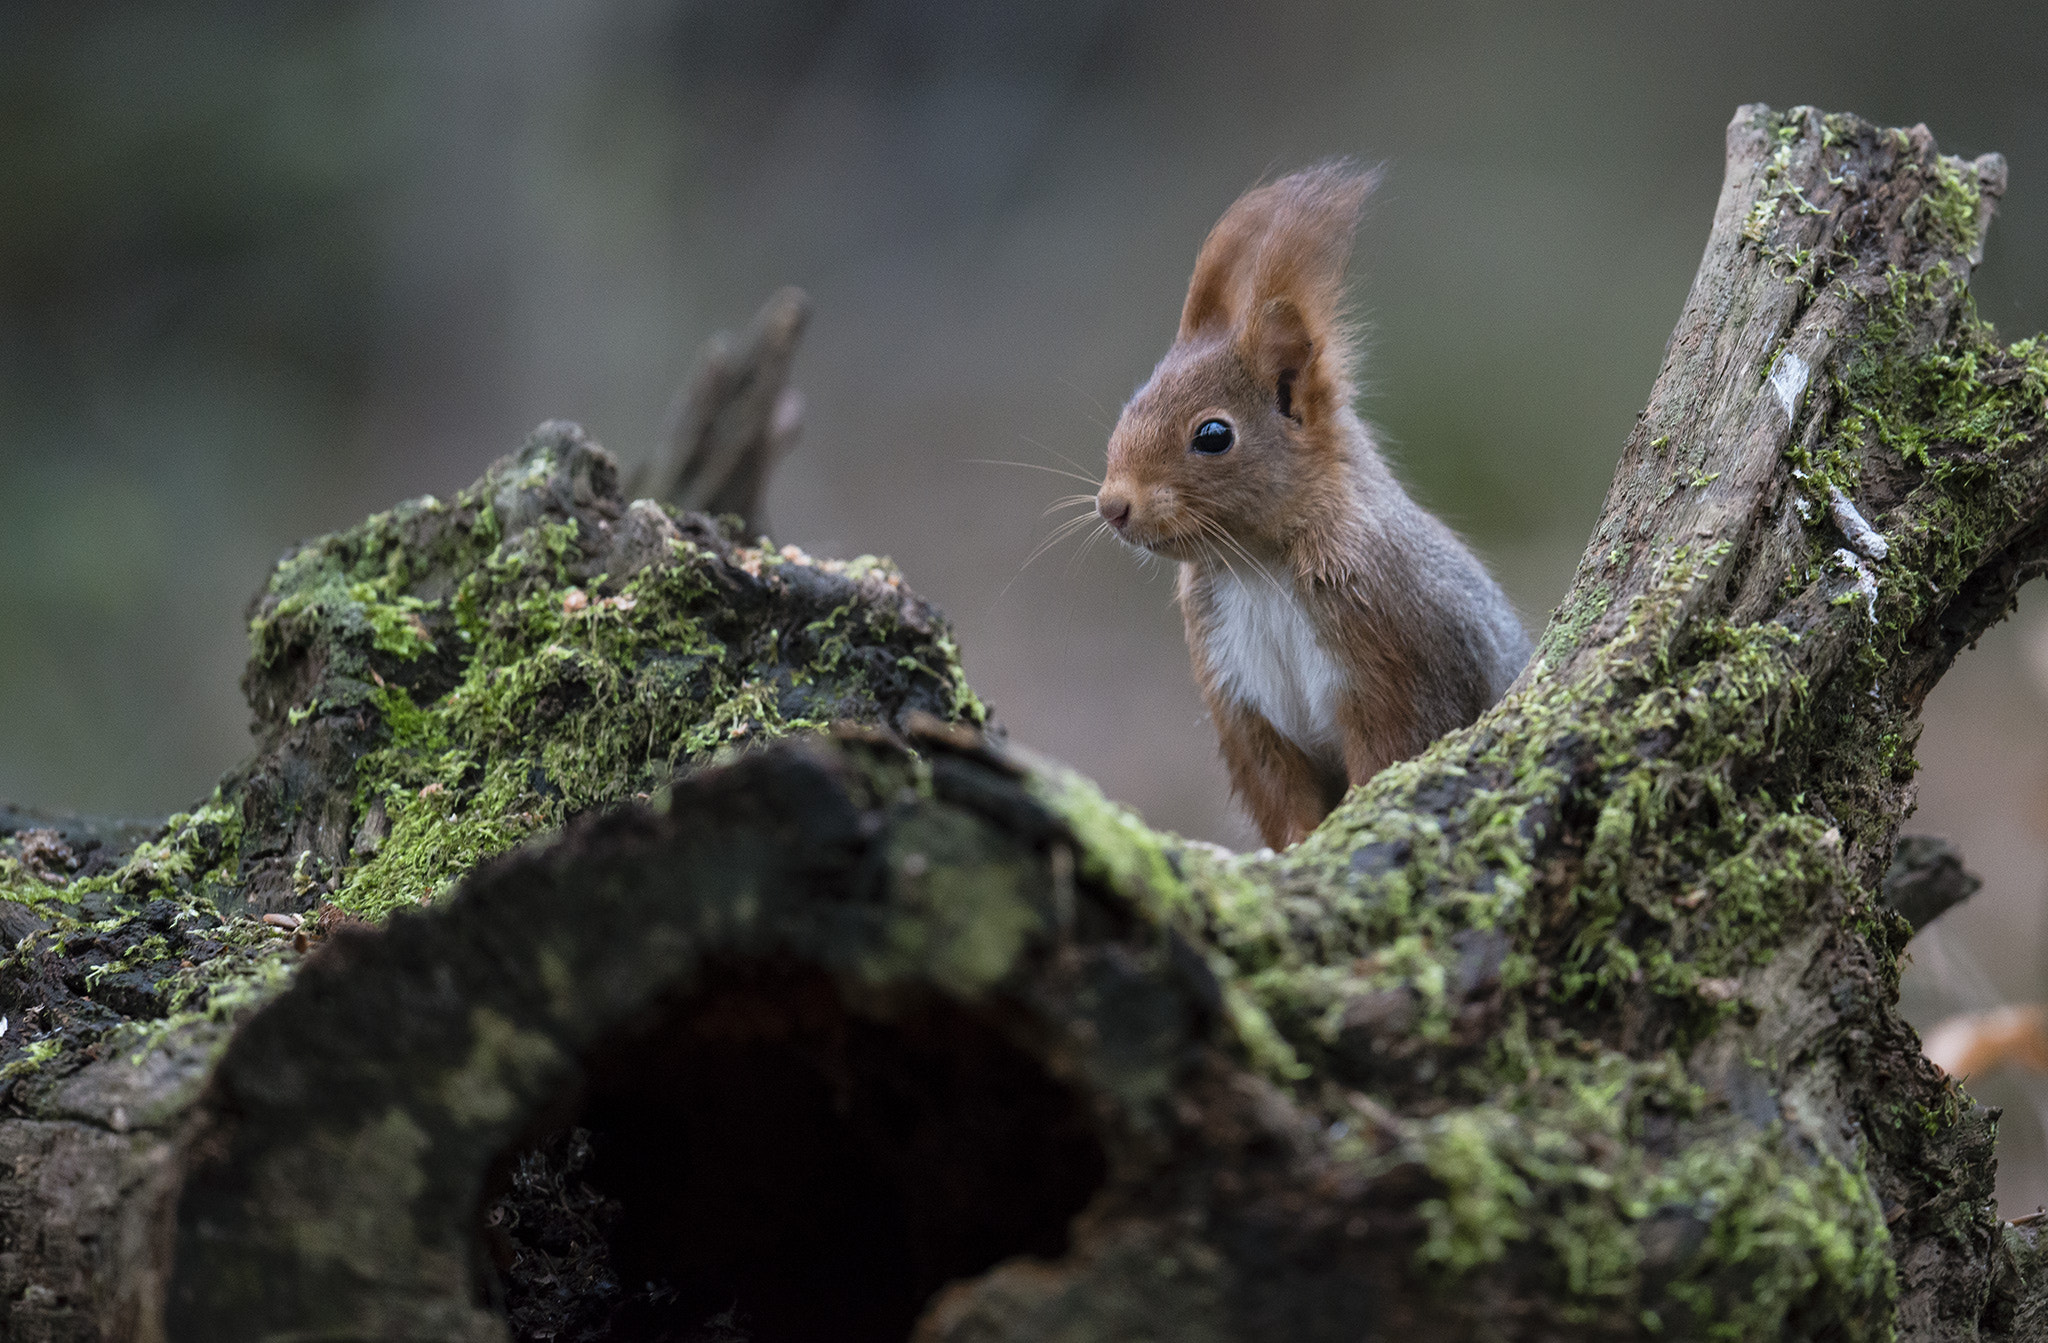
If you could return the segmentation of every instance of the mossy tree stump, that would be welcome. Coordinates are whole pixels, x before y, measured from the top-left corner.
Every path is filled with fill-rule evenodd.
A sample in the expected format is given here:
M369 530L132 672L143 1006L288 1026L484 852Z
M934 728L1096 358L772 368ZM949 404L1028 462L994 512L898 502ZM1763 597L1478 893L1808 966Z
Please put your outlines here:
M1234 855L1151 831L1069 774L985 740L942 625L880 565L823 566L618 497L603 454L557 429L452 505L413 505L289 558L254 612L258 760L160 838L93 870L60 826L38 829L5 870L18 938L3 990L34 1038L11 1048L0 1223L12 1338L507 1338L597 1338L1014 1340L1706 1337L2026 1339L2048 1330L2048 1275L2036 1228L2000 1223L1990 1203L1992 1117L1925 1061L1894 1007L1906 922L1877 896L1911 793L1916 712L1936 679L2048 557L2048 346L1996 341L1966 299L2004 165L1940 157L1927 132L1751 106L1737 113L1708 251L1573 587L1514 692L1477 724L1358 789L1312 838L1283 854ZM827 719L862 726L741 750Z

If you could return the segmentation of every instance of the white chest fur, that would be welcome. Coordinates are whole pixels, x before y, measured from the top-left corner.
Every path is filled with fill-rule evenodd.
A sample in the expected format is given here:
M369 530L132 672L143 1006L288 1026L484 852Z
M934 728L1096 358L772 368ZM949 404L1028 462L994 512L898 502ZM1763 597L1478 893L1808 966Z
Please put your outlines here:
M1252 573L1243 577L1227 572L1212 579L1213 612L1206 638L1207 661L1225 695L1257 712L1311 756L1328 757L1340 741L1337 716L1344 683L1338 664L1320 642L1310 618L1287 579Z

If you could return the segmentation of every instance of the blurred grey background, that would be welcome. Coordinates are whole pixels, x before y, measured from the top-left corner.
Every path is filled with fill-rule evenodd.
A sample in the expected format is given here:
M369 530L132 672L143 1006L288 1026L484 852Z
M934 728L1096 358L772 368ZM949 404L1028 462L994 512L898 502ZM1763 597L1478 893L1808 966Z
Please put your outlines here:
M1977 283L1980 310L2011 336L2048 328L2048 15L2042 4L1431 4L737 0L733 3L0 3L0 798L89 811L157 815L198 799L245 751L242 607L282 548L416 493L456 491L545 417L576 418L630 464L644 456L697 344L790 281L810 290L817 312L794 378L810 399L806 435L767 503L776 536L822 554L889 553L957 622L971 677L1020 742L1070 761L1164 827L1245 845L1188 672L1167 578L1109 547L1060 546L1026 569L1049 500L1085 487L1038 468L1096 470L1114 412L1170 341L1192 256L1214 216L1260 175L1337 153L1391 166L1354 263L1355 298L1371 329L1366 406L1415 492L1476 541L1536 628L1561 594L1698 260L1721 175L1722 129L1739 102L1811 103L1901 126L1924 120L1951 152L2004 151L2013 183ZM1916 943L1906 1002L1916 1022L2048 992L2048 597L1970 653L1928 707L1919 829L1953 836L1987 887ZM2008 1107L2000 1197L2011 1213L2048 1201L2048 1081L2001 1074L1973 1090Z

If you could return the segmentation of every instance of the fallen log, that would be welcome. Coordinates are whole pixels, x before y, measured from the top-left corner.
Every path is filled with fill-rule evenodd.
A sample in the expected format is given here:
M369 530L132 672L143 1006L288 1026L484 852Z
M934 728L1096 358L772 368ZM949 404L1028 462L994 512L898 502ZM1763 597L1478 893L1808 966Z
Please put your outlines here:
M1927 1062L1895 1009L1899 955L1913 926L1882 894L1911 795L1916 714L1930 687L2048 559L2048 346L2001 342L1970 313L1967 285L2005 170L1939 155L1928 132L1749 106L1728 127L1728 170L1702 266L1575 581L1514 692L1478 723L1357 789L1313 837L1285 853L1237 855L1151 831L1072 775L987 739L941 623L877 562L835 566L739 543L708 521L622 501L603 453L557 427L451 505L412 505L287 558L253 613L257 761L109 873L65 884L10 857L4 894L49 926L24 935L0 974L8 1011L35 1014L34 1039L7 1047L0 1271L16 1336L42 1338L669 1338L998 1340L1717 1337L2023 1339L2048 1326L2040 1228L2000 1222L1990 1201L1994 1116Z

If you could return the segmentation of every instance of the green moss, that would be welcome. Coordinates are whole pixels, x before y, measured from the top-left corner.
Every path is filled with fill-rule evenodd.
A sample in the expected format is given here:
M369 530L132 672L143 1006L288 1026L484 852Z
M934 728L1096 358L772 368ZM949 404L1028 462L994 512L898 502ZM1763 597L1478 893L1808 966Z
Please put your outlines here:
M274 600L262 603L248 626L253 666L274 667L301 650L317 647L325 654L318 698L293 706L302 718L316 711L350 708L368 699L378 681L375 653L385 655L385 664L410 662L437 649L421 615L430 605L404 588L428 560L413 553L406 542L426 520L453 518L451 507L428 495L375 516L354 532L301 548L281 561L268 586ZM475 525L456 532L473 549L483 544L491 529ZM440 559L447 560L448 540L443 538Z
M1707 1338L1729 1341L1788 1336L1888 1340L1894 1336L1889 1310L1899 1291L1883 1211L1864 1173L1822 1152L1816 1159L1797 1154L1780 1130L1721 1149L1705 1145L1687 1151L1659 1181L1659 1194L1670 1203L1706 1213L1707 1238L1699 1256L1669 1287L1669 1295L1692 1310Z
M242 813L218 791L205 805L171 817L156 837L138 844L116 870L50 892L51 903L42 909L51 926L25 939L0 965L0 974L13 980L33 975L46 954L73 962L87 996L127 975L143 973L162 1014L113 1028L107 1050L140 1055L192 1022L228 1022L282 990L297 959L286 933L252 917L220 914L214 899L236 883ZM178 948L197 938L211 953L197 962L184 960ZM49 1040L43 1054L88 1043L94 1032L63 1041ZM147 930L151 927L175 927L177 936ZM104 916L85 916L88 903ZM9 888L6 898L20 898L18 889ZM116 955L97 949L119 947Z
M1826 826L1815 817L1782 814L1777 798L1754 786L1753 771L1776 751L1807 690L1801 677L1786 670L1782 654L1792 636L1776 624L1739 628L1717 623L1696 627L1691 661L1606 721L1601 762L1610 783L1571 896L1573 932L1555 986L1565 997L1602 1002L1638 982L1679 1001L1692 997L1702 979L1736 974L1775 948L1840 870L1821 854ZM1639 742L1670 738L1671 750L1644 760Z
M1686 595L1713 580L1727 547L1667 551L1662 582L1632 602L1620 633L1568 684L1540 678L1476 725L1366 783L1316 834L1283 855L1226 855L1154 833L1072 776L1045 773L1040 793L1075 829L1081 871L1211 948L1230 1030L1245 1058L1306 1105L1342 1119L1347 1009L1395 990L1413 1010L1402 1031L1458 1056L1474 956L1495 945L1501 1029L1477 1060L1450 1074L1409 1076L1385 1109L1421 1092L1427 1121L1408 1120L1392 1153L1355 1152L1369 1172L1413 1160L1440 1186L1419 1208L1426 1230L1417 1263L1450 1282L1506 1259L1545 1278L1567 1319L1610 1322L1756 1285L1741 1302L1713 1302L1717 1315L1763 1332L1825 1307L1855 1316L1854 1337L1882 1337L1892 1285L1868 1182L1785 1132L1759 1130L1715 1103L1685 1073L1687 1053L1741 1010L1737 985L1852 890L1837 829L1794 789L1830 728L1796 664L1797 637L1781 626L1685 621ZM1530 1023L1609 1009L1637 994L1654 998L1677 1031L1646 1057L1573 1033L1532 1042ZM1695 1247L1667 1263L1659 1228L1696 1222L1704 1229ZM1655 1157L1643 1140L1651 1116L1684 1136ZM1575 860L1561 873L1550 858L1568 828ZM1572 815L1574 796L1606 798L1597 814Z
M460 681L424 706L396 686L379 686L369 698L389 729L389 741L358 766L357 808L382 804L391 831L373 855L345 870L336 903L371 917L427 898L480 861L593 806L647 796L680 769L730 745L825 723L785 714L772 671L778 649L732 650L710 633L713 558L687 541L672 541L672 562L649 566L619 586L594 581L589 592L570 571L574 526L549 523L492 552L462 579L451 604L466 656Z
M1938 247L1961 256L1974 254L1982 241L1978 220L1981 195L1974 166L1954 156L1937 156L1929 170L1924 192L1913 208L1921 215L1918 220L1908 219Z
M1032 761L1034 767L1026 783L1038 800L1064 819L1079 844L1080 875L1165 918L1188 907L1189 889L1176 852L1181 841L1150 828L1133 811L1107 799L1093 782L1050 761Z
M1538 680L1474 727L1377 776L1311 838L1283 855L1228 856L1153 833L1071 776L1048 775L1041 794L1075 827L1082 871L1213 947L1230 1029L1245 1057L1306 1106L1344 1117L1342 1095L1300 1087L1345 1078L1346 1009L1397 989L1414 1010L1405 1033L1456 1051L1475 934L1505 935L1498 973L1505 1024L1478 1058L1454 1073L1397 1083L1431 1097L1390 1151L1354 1150L1367 1172L1407 1160L1429 1170L1439 1189L1422 1202L1418 1266L1450 1283L1507 1260L1540 1277L1567 1321L1614 1323L1692 1305L1724 1336L1764 1337L1831 1312L1852 1321L1847 1337L1883 1337L1893 1288L1881 1215L1862 1176L1779 1129L1759 1130L1708 1097L1683 1060L1741 1005L1701 986L1755 973L1849 888L1839 833L1805 801L1770 786L1810 762L1812 691L1791 667L1798 639L1781 626L1682 622L1684 595L1711 579L1726 549L1671 550L1662 583L1632 603L1622 630L1571 685ZM1659 998L1678 1035L1645 1058L1592 1038L1531 1039L1530 1021L1612 1006L1633 994ZM1569 825L1583 848L1562 890L1538 866ZM1595 815L1572 818L1569 799L1578 790L1608 800ZM1683 1137L1655 1152L1644 1131L1652 1120ZM1686 1225L1699 1228L1676 1255L1666 1242Z
M1420 1205L1429 1234L1417 1254L1422 1265L1456 1275L1503 1258L1519 1243L1542 1249L1561 1295L1581 1320L1618 1306L1631 1315L1641 1294L1645 1254L1638 1228L1648 1218L1688 1204L1673 1186L1666 1162L1645 1151L1644 1124L1651 1115L1690 1120L1701 1113L1705 1099L1673 1055L1640 1060L1578 1040L1569 1052L1549 1043L1531 1043L1520 1020L1502 1034L1482 1072L1494 1096L1427 1122L1411 1140L1444 1193Z
M734 546L701 528L690 533L644 502L602 523L562 505L566 497L603 499L610 461L572 433L550 428L450 503L425 498L313 543L282 562L252 622L251 685L282 700L270 709L287 730L372 715L371 748L355 763L350 812L373 820L333 872L316 863L302 881L331 883L335 903L371 919L432 897L485 858L555 829L580 811L652 796L682 769L713 762L756 744L844 719L885 720L901 701L975 723L985 719L944 625L908 595L888 561L818 562L792 548ZM781 608L792 617L786 628L761 617ZM800 614L827 598L823 614Z
M187 898L206 889L225 887L236 878L237 850L242 831L242 812L218 788L209 800L191 812L171 815L158 838L138 844L121 867L103 880L107 889L138 900L161 897ZM93 890L99 883L87 881L79 889Z
M15 858L0 856L0 898L36 908L48 906L61 912L64 907L75 906L79 901L81 892L70 885L52 886Z
M1443 1189L1419 1207L1428 1232L1416 1255L1424 1269L1454 1278L1507 1258L1533 1254L1565 1321L1633 1320L1678 1304L1692 1312L1704 1336L1731 1340L1808 1335L1838 1326L1846 1338L1888 1338L1887 1307L1897 1294L1882 1211L1864 1176L1827 1154L1812 1155L1780 1127L1763 1130L1708 1119L1707 1099L1672 1053L1640 1061L1581 1041L1571 1051L1529 1042L1518 1027L1505 1032L1482 1076L1495 1096L1417 1125L1400 1151L1425 1165ZM1696 1127L1701 1136L1669 1157L1655 1155L1643 1127L1653 1119Z
M114 1048L143 1052L181 1026L193 1020L226 1021L272 997L285 986L284 959L296 960L282 931L247 916L220 916L214 897L235 883L241 811L218 793L192 812L171 816L157 838L139 844L115 872L75 884L80 897L97 894L113 899L116 913L92 923L66 919L17 951L24 963L47 944L61 955L72 955L73 944L120 946L120 953L86 968L82 981L88 995L107 982L134 972L145 972L164 1015L118 1029ZM171 921L186 936L197 936L221 950L197 963L183 961L171 938L162 933L144 934L139 923L145 905L158 920L166 903ZM252 971L249 961L267 958L272 963Z
M1913 768L1902 707L1870 699L1872 684L1921 634L1931 592L1954 592L1994 537L2010 534L2036 481L1999 466L2048 419L2048 365L2038 340L2003 348L1973 319L1934 344L1914 336L1962 280L1940 261L1919 274L1891 273L1865 336L1835 367L1836 416L1816 446L1792 448L1815 553L1783 594L1836 583L1829 486L1858 494L1857 466L1877 446L1900 464L1910 494L1900 516L1876 519L1895 548L1877 571L1876 622L1823 687L1806 682L1800 636L1783 625L1686 620L1687 596L1710 581L1726 550L1668 553L1662 582L1632 602L1621 634L1587 658L1573 685L1536 681L1477 725L1367 783L1314 837L1261 869L1275 895L1253 910L1191 870L1184 899L1227 959L1226 974L1319 1077L1343 1076L1346 1009L1395 988L1415 1007L1414 1035L1451 1046L1463 1038L1457 985L1477 932L1508 931L1497 991L1509 1020L1614 1022L1644 998L1661 999L1664 1051L1646 1057L1591 1038L1500 1045L1456 1077L1392 1079L1429 1097L1396 1150L1430 1170L1442 1189L1421 1207L1427 1229L1419 1260L1452 1280L1504 1259L1537 1266L1584 1317L1637 1320L1644 1309L1727 1338L1839 1331L1850 1337L1886 1337L1895 1285L1877 1199L1861 1169L1801 1134L1753 1125L1711 1103L1685 1078L1684 1059L1745 1011L1743 988L1818 917L1865 935L1882 974L1896 973L1897 923L1859 885L1849 857L1889 847L1889 793ZM1606 588L1584 574L1544 640L1546 656L1573 648L1612 604ZM1657 1224L1697 1225L1701 1244L1675 1263L1647 1253ZM1962 249L1960 192L1935 184L1935 242ZM1637 1125L1654 1112L1684 1135L1661 1160L1646 1154ZM1944 1133L1960 1120L1951 1110L1913 1115L1914 1131ZM1931 574L1925 589L1885 579L1893 571ZM1571 814L1576 797L1604 799L1593 814Z
M1378 776L1314 836L1275 863L1279 899L1249 900L1198 890L1204 930L1298 1049L1333 1041L1346 1003L1384 988L1405 987L1420 1003L1416 1030L1426 1039L1448 1038L1458 1006L1446 994L1460 967L1460 933L1502 930L1531 946L1569 930L1545 967L1518 961L1502 967L1561 1001L1596 1006L1639 984L1699 1015L1704 1029L1719 1012L1698 998L1700 980L1737 974L1767 957L1815 906L1815 891L1841 874L1825 825L1812 816L1789 816L1754 776L1780 753L1806 691L1783 657L1793 637L1779 626L1691 628L1681 657L1653 631L1673 620L1677 595L1719 560L1713 553L1676 560L1665 590L1638 600L1617 644L1571 685L1539 682L1494 712L1514 733L1495 737L1487 721ZM1577 876L1558 905L1530 903L1537 849L1562 820L1568 780L1555 762L1565 746L1602 778L1594 793L1608 799L1589 827ZM1653 680L1642 677L1639 657L1667 668Z
M118 904L131 906L155 898L187 899L206 886L223 886L234 877L236 847L241 833L241 812L218 791L195 811L170 816L155 837L137 844L115 870L55 886L45 881L13 857L0 856L0 898L39 908L45 916L70 921L87 896L109 897Z
M1838 919L1883 946L1895 931L1856 884L1845 852L1889 840L1875 792L1912 767L1896 707L1869 708L1864 689L1925 615L1924 594L1885 582L1872 635L1847 670L1818 688L1797 671L1801 636L1781 625L1688 620L1688 598L1718 577L1727 549L1666 548L1646 558L1664 573L1569 685L1543 676L1480 722L1368 782L1312 839L1283 855L1233 855L1156 833L1069 772L1038 769L1030 787L1070 828L1075 874L1210 953L1226 1041L1305 1109L1337 1121L1348 1085L1400 1088L1392 1150L1345 1149L1368 1172L1411 1161L1431 1173L1417 1264L1451 1284L1504 1262L1555 1284L1567 1318L1675 1324L1674 1306L1722 1337L1818 1331L1882 1338L1893 1288L1884 1221L1865 1175L1803 1135L1738 1116L1686 1072L1687 1059L1744 1011L1735 992L1817 919ZM902 643L891 606L867 599L897 581L883 561L839 565L830 577L864 586L780 623L733 614L735 578L827 573L800 555L675 539L655 562L617 576L591 571L591 538L573 521L528 518L519 498L555 479L557 458L535 449L453 505L421 500L288 560L252 626L256 679L290 700L273 718L306 731L360 714L371 726L349 800L365 824L337 877L341 902L373 915L428 897L475 864L587 807L656 792L674 770L833 717L833 704L873 702L872 677L905 674L958 717L982 717L944 630ZM1895 274L1866 340L1835 369L1838 417L1818 447L1792 449L1811 503L1855 488L1854 465L1879 443L1914 484L1912 523L1892 528L1900 567L1923 564L1946 592L2018 505L1998 459L2040 426L2048 361L2037 341L2002 349L1975 323L1931 349L1909 335L1955 273L1939 266L1920 276ZM969 996L998 981L1043 924L1023 872L988 867L943 834L906 834L892 861L929 903L891 952ZM1410 1031L1455 1062L1440 1073L1378 1076L1345 1056L1348 1009L1392 991L1415 1008ZM180 1013L230 1010L290 967L274 937L194 976ZM202 888L219 863L181 841L124 870L133 887ZM1582 581L1542 645L1559 659L1614 607L1609 586ZM1780 176L1756 242L1784 208L1798 112L1776 124ZM1822 506L1804 584L1822 581L1833 544ZM1959 1114L1920 1106L1898 1120L1918 1132L1946 1130ZM1651 1041L1610 1039L1626 1018L1670 1025Z
M60 1043L53 1039L43 1039L28 1044L21 1054L0 1068L0 1082L10 1082L33 1075L60 1052Z
M1893 460L1907 490L1896 512L1870 518L1886 537L1891 554L1868 564L1878 588L1869 610L1875 626L1819 714L1832 734L1832 758L1872 762L1876 767L1862 782L1846 782L1832 805L1845 822L1876 801L1883 781L1909 778L1914 767L1899 708L1875 705L1865 693L1897 656L1926 646L1940 594L1954 593L1981 563L1985 550L2020 524L2036 486L2032 472L2009 467L2014 450L2034 439L2048 420L2048 348L2039 337L2004 345L1968 308L1942 341L1917 336L1934 322L1930 314L1964 282L1958 267L1941 260L1919 273L1888 269L1862 338L1842 356L1833 375L1838 412L1817 450L1792 453L1811 498L1823 501L1828 484L1857 494L1856 462ZM1809 508L1810 579L1843 583L1829 557L1842 542L1823 506ZM1835 600L1864 601L1846 588Z
M523 1030L499 1013L480 1005L471 1010L472 1049L463 1066L442 1078L439 1101L456 1123L479 1128L502 1125L559 1076L567 1063L557 1042L543 1031Z
M198 1038L190 1027L230 1023L270 1001L288 987L301 958L284 932L253 919L236 917L209 931L222 948L204 961L180 966L158 982L166 1010L162 1017L128 1022L111 1032L103 1052L123 1055L138 1066L150 1052L176 1037ZM224 1048L228 1037L222 1033L205 1038L208 1049Z
M568 426L551 426L453 500L417 499L300 548L281 561L250 617L251 661L243 682L258 717L259 755L206 803L126 854L118 869L68 884L47 882L16 858L0 853L0 897L34 906L50 926L24 940L0 967L16 983L40 977L100 1003L72 1013L59 1038L34 1043L37 1059L74 1056L97 1040L136 1059L174 1039L217 1048L227 1023L282 990L300 960L291 935L244 912L329 899L371 918L434 895L486 858L558 827L580 810L658 794L680 768L718 760L761 741L842 720L896 722L912 711L979 720L985 712L967 689L944 621L910 594L887 560L814 561L797 550L741 547L705 524L618 498L610 459ZM951 960L965 977L987 970L1021 934L994 920L971 920ZM0 1043L8 1063L28 1058L19 1032ZM136 1018L110 1026L107 1005Z
M932 808L892 829L887 859L903 898L893 913L886 952L862 968L865 977L876 984L909 977L935 982L960 999L977 999L1012 975L1028 948L1046 929L1049 911L1043 899L1045 872L990 847L986 829L968 814Z
M957 644L950 632L940 631L933 641L941 656L939 667L934 674L949 685L951 692L950 705L953 717L961 721L984 726L989 722L989 709L968 683Z
M1864 338L1841 366L1836 387L1844 406L1832 430L1837 451L1872 440L1924 471L1937 485L1958 474L1992 474L1999 455L2026 443L2048 406L2048 349L2038 337L2001 348L1989 328L1972 317L1962 322L1953 340L1929 349L1916 349L1907 337L1921 311L1962 280L1946 261L1922 275L1891 269L1886 296L1874 305L1873 320Z
M1503 1258L1511 1242L1525 1240L1530 1233L1529 1213L1538 1195L1503 1148L1525 1132L1514 1116L1494 1107L1458 1110L1432 1121L1423 1143L1423 1163L1444 1187L1443 1195L1423 1201L1419 1209L1429 1232L1417 1255L1425 1264L1463 1274Z
M1162 926L1180 928L1191 934L1191 945L1208 945L1219 925L1243 930L1269 919L1276 939L1284 935L1284 919L1272 901L1263 856L1242 856L1152 830L1128 809L1106 799L1092 782L1051 762L1038 761L1026 785L1048 809L1064 819L1078 843L1078 875L1128 899ZM1275 1023L1268 1005L1287 991L1289 980L1262 984L1258 974L1217 946L1209 958L1218 981L1225 1020L1249 1063L1283 1084L1308 1077L1310 1069Z

